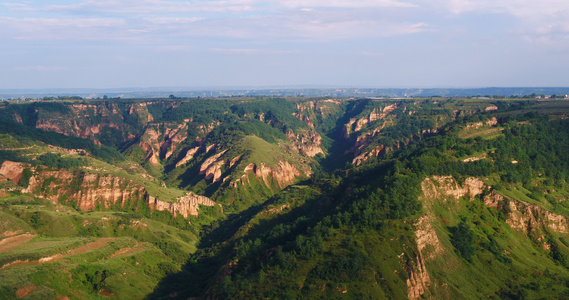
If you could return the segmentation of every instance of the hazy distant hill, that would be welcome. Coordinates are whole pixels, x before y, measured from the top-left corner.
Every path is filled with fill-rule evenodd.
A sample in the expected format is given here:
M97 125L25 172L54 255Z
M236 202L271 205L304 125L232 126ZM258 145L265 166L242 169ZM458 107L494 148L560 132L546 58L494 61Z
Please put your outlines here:
M539 95L569 95L569 87L496 87L474 88L335 88L325 87L321 88L305 87L281 87L267 88L263 87L253 88L202 88L164 87L160 88L85 89L38 89L0 90L0 99L38 98L64 96L79 96L85 98L102 98L106 96L110 98L167 98L171 95L178 97L208 97L263 96L280 96L329 97L429 97L434 96L453 97L484 96L521 96L534 94Z

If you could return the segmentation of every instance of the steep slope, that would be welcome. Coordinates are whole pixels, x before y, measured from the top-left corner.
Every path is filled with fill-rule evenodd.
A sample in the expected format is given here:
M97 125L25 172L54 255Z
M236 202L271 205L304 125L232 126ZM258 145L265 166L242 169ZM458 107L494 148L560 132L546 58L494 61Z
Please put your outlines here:
M568 121L550 121L546 119L518 117L505 124L501 135L472 139L461 139L458 134L470 123L460 121L444 129L445 134L425 138L401 151L394 151L391 159L362 164L359 168L338 172L346 177L341 180L335 176L322 178L310 185L290 187L263 204L236 217L220 223L208 236L190 264L178 276L191 279L196 283L186 288L176 286L180 295L231 298L273 297L284 294L289 297L412 298L430 297L447 299L491 297L502 298L539 297L561 298L567 291L565 283L569 278L567 259L568 211L563 201L568 195L565 166L569 163L569 157L563 149L569 145ZM154 296L171 287L178 277L174 276L161 283ZM464 161L463 155L486 153L481 159ZM527 144L528 148L516 148L521 139ZM545 161L538 158L537 154L547 157Z

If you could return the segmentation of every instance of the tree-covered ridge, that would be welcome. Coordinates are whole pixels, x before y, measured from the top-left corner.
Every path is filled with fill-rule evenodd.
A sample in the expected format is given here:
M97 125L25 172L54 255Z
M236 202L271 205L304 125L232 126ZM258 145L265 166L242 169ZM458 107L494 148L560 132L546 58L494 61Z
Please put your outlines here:
M23 170L21 178L0 176L0 216L0 232L23 230L27 251L0 253L3 263L26 258L35 262L61 251L68 253L47 264L27 266L25 275L11 276L22 269L17 265L0 270L2 294L16 295L21 287L36 286L37 297L75 296L66 293L58 279L71 274L73 288L83 297L131 295L135 298L200 297L225 298L448 298L561 298L566 295L569 218L567 177L569 136L566 108L560 103L466 99L281 99L277 98L177 99L94 101L28 106L39 119L35 123L14 118L14 113L22 114L29 109L8 104L0 112L16 122L1 131L0 158ZM191 191L215 201L215 206L199 206L199 216L174 217L171 211L152 210L147 200L161 200L165 206ZM116 201L110 206L97 201L85 211L64 197L90 197L86 186L108 194L137 189L126 202ZM87 139L67 136L84 132L73 128L64 135L33 128L39 124L46 129L60 127L67 121L88 125ZM53 189L68 179L70 188L56 205L32 196L54 197ZM111 160L91 153L95 149L111 149L125 160ZM83 255L82 245L100 245ZM83 155L71 149L84 149L92 155ZM390 151L367 152L385 146ZM84 111L76 118L69 112ZM117 284L122 277L130 284ZM354 163L359 154L366 158ZM81 186L88 178L93 184ZM55 249L44 246L60 243Z
M114 162L124 160L122 154L115 149L105 146L97 146L96 144L89 140L82 139L77 137L69 136L54 132L46 131L27 126L22 125L18 123L5 120L0 120L0 133L9 134L16 137L21 140L40 141L50 145L56 146L68 149L82 149L87 151L94 156L108 162Z
M460 181L470 176L487 177L502 183L495 186L493 190L504 191L525 187L528 197L566 216L569 214L563 207L550 206L547 199L558 199L558 190L566 190L566 152L560 150L569 146L568 120L552 121L542 118L519 117L504 124L504 136L489 140L459 138L460 121L449 127L442 134L426 138L403 150L388 155L383 159L371 160L361 167L314 179L311 185L291 187L239 219L228 220L219 224L209 235L209 243L196 253L193 262L179 275L197 282L184 292L186 296L209 295L232 298L273 297L336 297L345 292L350 297L378 296L383 297L406 297L407 281L414 260L419 254L416 248L413 223L421 214L421 205L417 200L421 194L421 181L432 176L452 176ZM541 240L517 236L505 221L508 213L501 208L485 208L480 197L461 204L453 223L446 225L446 235L458 263L463 264L470 276L498 277L492 285L498 288L493 292L496 297L516 297L520 295L540 295L543 286L550 284L556 287L547 293L552 296L564 294L562 278L569 279L569 271L563 267L569 249L562 243L565 239L554 234L548 238L552 250L542 250ZM517 285L510 280L528 268L542 268L524 257L515 257L522 266L513 265L507 250L516 242L511 239L520 239L532 247L534 254L550 268L558 262L562 264L535 278L523 277ZM560 166L547 175L543 166L538 163L512 163L513 156L531 161L540 153L549 161ZM478 161L464 162L461 157L487 151L489 156ZM206 278L216 277L215 288L200 289L204 271ZM520 173L526 180L507 180L504 176ZM467 288L450 292L454 296L473 296L465 293ZM444 297L446 292L434 290L428 293ZM489 261L502 267L480 267ZM521 141L527 141L530 147L517 147ZM482 274L470 273L478 268L488 273ZM401 264L403 258L412 265Z

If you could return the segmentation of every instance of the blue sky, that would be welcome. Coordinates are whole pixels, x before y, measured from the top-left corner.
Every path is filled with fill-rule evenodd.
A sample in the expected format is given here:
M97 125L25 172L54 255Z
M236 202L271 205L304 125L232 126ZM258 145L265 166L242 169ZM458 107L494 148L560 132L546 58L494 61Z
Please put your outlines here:
M167 1L163 0L42 1L1 2L0 10L0 89L31 88L102 88L174 86L187 87L211 87L311 85L353 87L471 87L494 86L569 86L569 11L569 0L359 0L276 0L272 1L238 0Z

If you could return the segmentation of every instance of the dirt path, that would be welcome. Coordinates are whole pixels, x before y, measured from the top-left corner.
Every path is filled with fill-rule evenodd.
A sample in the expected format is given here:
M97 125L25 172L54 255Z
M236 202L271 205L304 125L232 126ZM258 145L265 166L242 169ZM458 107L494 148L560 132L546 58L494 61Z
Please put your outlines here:
M65 257L71 256L84 253L90 251L95 250L101 248L105 246L110 242L116 239L117 238L112 237L110 238L101 238L95 241L76 248L69 251L65 254Z
M108 258L110 259L115 257L124 256L135 253L141 252L145 250L146 249L142 246L146 244L146 243L139 242L136 246L132 247L128 247L120 249L110 256Z
M30 233L27 234L19 235L6 238L0 241L0 253L6 252L10 250L15 247L27 242L33 238L37 236L38 235L28 234Z
M496 134L504 130L503 128L492 128L488 129L477 131L470 133L462 135L460 135L458 136L464 139L470 138L478 136L484 137L485 136L489 136L493 134Z
M35 289L37 288L35 287L37 286L32 285L28 286L18 289L16 293L16 296L18 299L23 298L27 296Z
M30 260L21 261L17 260L0 267L0 270L4 269L4 268L17 266L41 264L55 262L67 257L80 254L91 251L101 248L105 246L116 238L101 238L95 241L76 248L69 251L64 254L57 254L47 257L42 258L36 261L28 261ZM31 235L31 238L35 237L35 235ZM9 248L15 247L15 245ZM21 237L20 235L16 237ZM22 243L21 241L18 245Z

